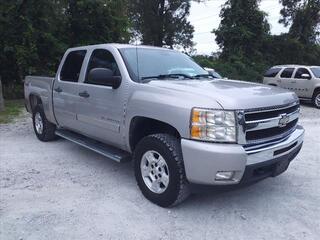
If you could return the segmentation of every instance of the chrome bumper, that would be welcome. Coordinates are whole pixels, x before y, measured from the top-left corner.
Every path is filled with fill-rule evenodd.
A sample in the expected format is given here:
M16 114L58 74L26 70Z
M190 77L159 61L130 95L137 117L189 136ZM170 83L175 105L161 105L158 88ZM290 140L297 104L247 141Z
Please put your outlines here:
M247 167L253 166L255 164L263 163L272 160L276 160L298 150L303 141L304 135L304 129L299 125L292 134L280 142L274 143L271 145L257 148L251 147L251 148L236 144L225 144L201 142L186 139L182 139L181 142L182 150L184 161L186 176L189 182L198 184L215 185L225 185L238 184L241 180ZM221 171L234 171L234 175L232 179L227 181L219 181L215 180L216 173Z
M270 160L271 159L275 158L280 157L287 154L292 151L299 146L300 146L303 141L304 137L304 134L305 130L300 126L297 127L297 128L287 139L279 141L278 143L273 143L272 145L263 147L255 148L245 148L246 154L248 155L247 160L247 165L255 164Z

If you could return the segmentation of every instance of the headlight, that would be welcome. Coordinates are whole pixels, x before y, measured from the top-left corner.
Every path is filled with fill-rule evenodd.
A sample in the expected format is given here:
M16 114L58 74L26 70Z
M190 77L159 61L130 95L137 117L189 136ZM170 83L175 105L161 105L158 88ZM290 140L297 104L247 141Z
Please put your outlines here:
M225 142L236 142L236 127L235 112L233 111L215 110L194 108L192 111L191 124L191 138L204 141Z

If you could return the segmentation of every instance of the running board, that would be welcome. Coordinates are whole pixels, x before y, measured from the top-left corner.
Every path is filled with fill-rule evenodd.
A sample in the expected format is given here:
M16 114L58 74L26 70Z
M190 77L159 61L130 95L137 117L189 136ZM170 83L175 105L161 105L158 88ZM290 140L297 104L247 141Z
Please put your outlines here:
M130 153L124 151L108 145L102 143L89 138L71 131L61 129L57 129L55 132L56 135L75 143L84 147L100 154L115 161L120 163L130 161L131 157Z

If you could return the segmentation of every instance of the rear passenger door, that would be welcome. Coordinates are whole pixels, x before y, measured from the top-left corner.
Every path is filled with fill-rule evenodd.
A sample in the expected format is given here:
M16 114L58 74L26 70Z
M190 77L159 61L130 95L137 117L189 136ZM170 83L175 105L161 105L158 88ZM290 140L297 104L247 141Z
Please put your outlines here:
M294 70L296 69L294 68L288 67L290 68L284 68L280 75L281 82L280 83L280 87L291 90L293 90L292 88L292 84L293 78L292 80Z
M113 49L94 49L89 55L88 64L84 78L79 85L78 93L82 96L78 102L77 109L77 121L78 119L77 127L79 132L87 136L100 141L121 147L123 143L120 133L120 128L122 123L124 111L124 104L126 93L124 84L122 83L119 88L115 89L109 86L100 85L90 82L88 75L91 69L96 68L107 68L112 70L114 76L121 76L116 59L115 60Z
M76 104L79 98L78 93L78 81L82 70L83 72L83 64L86 53L86 50L75 50L67 52L62 60L63 65L59 67L57 76L54 82L53 91L53 98L54 114L58 124L62 127L71 129L75 129L76 117Z

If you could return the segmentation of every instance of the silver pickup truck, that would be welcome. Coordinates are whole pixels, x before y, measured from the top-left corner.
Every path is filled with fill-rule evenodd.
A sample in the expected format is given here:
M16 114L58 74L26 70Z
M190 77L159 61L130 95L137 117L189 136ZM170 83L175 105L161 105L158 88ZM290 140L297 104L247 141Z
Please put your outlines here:
M139 187L146 198L163 207L168 207L179 203L189 195L191 186L206 185L240 185L279 175L284 172L301 149L305 131L298 123L300 107L298 98L295 93L271 86L230 80L215 79L189 57L179 52L162 48L116 44L102 44L68 49L63 57L55 78L27 76L25 80L25 100L27 110L32 114L35 133L40 141L50 141L59 136L88 148L118 162L133 160L135 176Z

